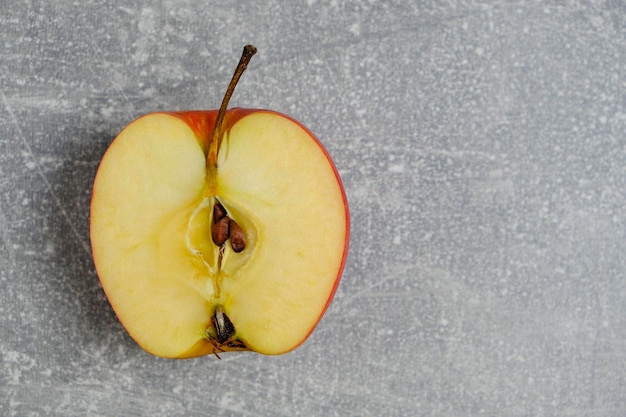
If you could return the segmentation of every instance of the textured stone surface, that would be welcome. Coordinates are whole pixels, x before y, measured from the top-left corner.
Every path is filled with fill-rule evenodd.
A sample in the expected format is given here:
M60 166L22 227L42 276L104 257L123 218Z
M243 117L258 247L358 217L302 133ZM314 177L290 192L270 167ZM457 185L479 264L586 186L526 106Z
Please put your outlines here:
M148 1L15 2L0 0L0 415L5 416L271 416L625 416L626 405L626 8L621 1L497 2L370 1L214 2L178 0ZM272 108L290 114L310 127L327 147L342 174L351 205L353 230L349 261L335 301L311 338L298 350L280 357L234 354L184 361L160 360L142 351L121 328L99 285L90 256L88 221L91 184L101 156L118 131L135 117L157 109L216 108L243 44L249 42L260 48L233 99L236 106Z

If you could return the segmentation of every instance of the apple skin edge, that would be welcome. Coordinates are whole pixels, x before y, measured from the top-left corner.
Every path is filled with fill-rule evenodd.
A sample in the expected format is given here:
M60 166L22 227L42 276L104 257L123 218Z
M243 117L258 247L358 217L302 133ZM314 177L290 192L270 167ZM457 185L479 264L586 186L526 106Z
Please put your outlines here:
M348 254L350 234L350 216L347 196L340 176L335 165L328 152L316 136L300 122L282 113L270 110L256 109L232 108L226 112L224 120L224 131L226 132L239 120L250 114L262 112L276 115L286 118L301 127L319 147L328 161L332 169L342 196L346 219L345 240L341 260L335 281L324 306L315 322L302 340L287 351L278 353L279 354L286 353L297 348L304 343L313 332L324 315L333 299L342 276ZM210 137L218 115L218 110L188 110L190 111L156 112L174 116L185 122L194 132L201 147L206 156L208 152ZM179 358L190 358L215 353L213 346L205 340L200 340L197 344ZM96 266L97 262L92 249L92 253ZM119 320L123 326L123 320Z

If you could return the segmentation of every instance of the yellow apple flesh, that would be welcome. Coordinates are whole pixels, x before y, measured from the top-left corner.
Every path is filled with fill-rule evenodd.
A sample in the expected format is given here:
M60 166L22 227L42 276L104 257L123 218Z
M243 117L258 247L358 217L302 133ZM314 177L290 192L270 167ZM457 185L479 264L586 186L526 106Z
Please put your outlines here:
M347 201L339 176L328 154L313 134L296 121L279 113L263 110L232 109L225 113L223 138L218 152L216 168L207 164L211 133L214 128L217 111L202 111L148 114L129 124L113 142L102 159L94 183L91 207L91 240L95 264L102 285L119 319L136 342L149 352L162 357L185 358L232 350L250 350L266 354L280 354L294 349L306 339L323 315L335 292L346 258L349 233L349 219ZM218 247L212 240L213 208L217 203L224 207L232 220L242 227L246 240L245 248L237 254L228 243ZM219 340L216 307L222 310L234 327L234 332Z

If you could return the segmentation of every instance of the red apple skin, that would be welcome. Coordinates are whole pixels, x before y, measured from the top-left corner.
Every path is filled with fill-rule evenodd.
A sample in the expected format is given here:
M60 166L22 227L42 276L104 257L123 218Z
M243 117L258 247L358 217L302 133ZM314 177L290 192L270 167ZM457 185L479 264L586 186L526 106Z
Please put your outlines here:
M294 350L308 339L327 310L336 292L346 263L349 247L350 225L350 219L348 202L344 187L336 167L328 152L316 136L307 128L298 121L289 116L272 110L258 109L232 108L225 113L223 125L226 133L238 121L248 115L259 112L275 114L285 118L300 126L321 149L333 170L337 183L341 191L345 212L346 226L344 248L336 279L324 307L320 312L319 316L305 337L288 351ZM179 118L189 125L192 130L196 135L197 139L205 154L207 156L211 136L218 114L218 110L190 110L186 111L162 112ZM197 357L215 353L215 348L207 339L200 339L196 345L179 357L181 359ZM238 350L224 346L222 351ZM98 264L93 253L96 266ZM123 321L119 320L125 328Z

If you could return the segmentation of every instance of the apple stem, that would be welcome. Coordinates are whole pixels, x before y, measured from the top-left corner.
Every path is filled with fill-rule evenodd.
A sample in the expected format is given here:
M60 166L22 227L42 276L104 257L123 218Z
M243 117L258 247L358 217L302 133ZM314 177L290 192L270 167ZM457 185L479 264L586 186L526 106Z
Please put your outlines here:
M257 50L253 45L245 45L242 55L226 91L219 109L213 131L209 143L209 147L207 163L208 167L215 168L217 167L217 158L223 136L223 122L230 99L241 76L246 69L248 64L252 57L256 54Z

